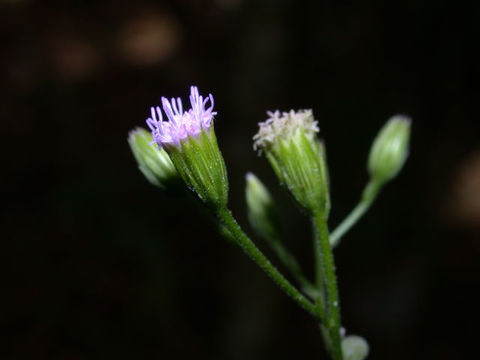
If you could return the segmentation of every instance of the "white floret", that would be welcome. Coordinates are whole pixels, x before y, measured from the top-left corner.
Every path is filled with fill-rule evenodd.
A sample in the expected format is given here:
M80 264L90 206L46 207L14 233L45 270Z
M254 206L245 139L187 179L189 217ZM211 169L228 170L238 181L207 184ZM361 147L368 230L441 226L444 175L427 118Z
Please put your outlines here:
M313 138L314 135L319 132L318 122L313 118L313 114L311 108L306 110L300 110L296 112L293 110L281 113L278 110L274 112L267 111L269 118L264 122L259 123L259 132L253 137L254 143L254 150L261 150L273 144L281 138L286 139L294 135L298 129L302 129L309 138Z

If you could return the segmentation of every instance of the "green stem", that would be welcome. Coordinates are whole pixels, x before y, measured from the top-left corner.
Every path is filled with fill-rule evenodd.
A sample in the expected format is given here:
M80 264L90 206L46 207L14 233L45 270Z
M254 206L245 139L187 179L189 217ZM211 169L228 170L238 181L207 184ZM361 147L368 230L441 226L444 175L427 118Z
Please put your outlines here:
M271 263L243 231L234 218L229 210L225 208L218 210L217 215L219 219L224 225L231 235L235 238L236 242L249 257L261 268L265 271L274 282L296 302L305 310L315 317L317 316L314 305L289 282Z
M364 190L361 200L345 219L344 219L330 235L330 243L332 248L338 246L342 237L352 228L367 211L370 207L374 201L381 187L380 183L374 180L370 180Z
M330 242L332 247L338 246L343 235L349 231L353 227L369 208L373 201L360 201L356 206L350 213L335 230L331 233L330 238Z
M265 239L285 267L289 270L292 275L298 282L303 292L311 298L314 299L318 296L318 291L315 287L307 278L304 274L301 268L296 259L287 249L284 245L279 239L279 235L274 238Z
M313 239L314 248L315 264L315 271L316 287L319 294L316 300L316 307L318 316L322 323L326 323L326 307L325 303L327 296L326 291L325 293L326 276L323 252L319 240L320 236L316 222L314 218L312 224L314 238Z
M340 331L340 311L339 300L333 253L330 245L328 229L326 219L322 213L316 212L314 216L315 242L315 246L317 262L317 283L323 291L324 297L322 301L320 295L317 301L317 310L319 318L324 317L322 324L326 331L323 332L324 336L328 333L328 339L325 339L325 343L330 347L330 354L334 360L343 360ZM322 316L322 306L324 311Z

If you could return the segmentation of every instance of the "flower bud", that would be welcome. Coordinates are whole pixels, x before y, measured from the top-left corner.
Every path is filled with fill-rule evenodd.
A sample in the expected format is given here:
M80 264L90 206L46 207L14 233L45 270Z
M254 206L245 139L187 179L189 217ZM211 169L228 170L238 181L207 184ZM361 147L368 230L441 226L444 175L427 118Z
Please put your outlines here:
M384 183L394 178L399 172L403 166L408 156L411 119L402 115L396 115L389 119L379 132L375 139L371 148L368 163L368 169L371 177L379 183Z
M217 114L213 111L213 99L212 95L205 99L199 95L197 87L192 86L190 97L191 109L184 112L180 98L168 100L162 97L163 110L167 116L168 121L163 121L162 113L160 107L152 108L151 113L152 117L146 120L152 132L153 138L160 148L164 148L184 182L207 206L218 209L226 206L228 197L228 182L225 164L218 146L213 125L213 116ZM205 107L210 99L210 107Z
M345 360L362 360L366 359L369 353L369 346L365 339L359 336L355 335L350 335L343 338L342 343L341 342L343 356Z
M269 240L277 238L277 230L279 227L279 219L275 204L270 193L263 183L252 173L247 173L246 178L246 200L247 204L248 218L253 229L263 238Z
M152 135L146 130L142 128L137 128L129 132L128 142L132 152L137 162L139 169L150 183L164 190L171 190L179 185L181 179L180 178L173 164L165 150L150 146L150 145L153 140Z
M254 137L254 148L264 152L281 183L286 186L301 207L311 214L315 212L321 212L327 219L330 207L327 169L323 144L321 144L316 135L319 130L311 110L301 110L297 112L291 111L287 113L273 112L267 112L270 117L267 121L259 124L260 130Z

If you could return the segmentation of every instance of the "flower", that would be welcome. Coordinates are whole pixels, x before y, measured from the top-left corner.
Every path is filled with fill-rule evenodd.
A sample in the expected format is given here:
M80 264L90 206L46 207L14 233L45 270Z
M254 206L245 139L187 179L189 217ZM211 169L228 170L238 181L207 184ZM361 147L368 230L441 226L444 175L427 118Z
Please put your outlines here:
M190 86L190 100L191 108L185 112L180 98L172 98L170 102L167 98L162 97L162 108L168 119L164 122L160 106L151 107L151 116L146 121L152 132L153 140L151 144L156 143L160 149L164 148L179 174L188 187L208 206L217 209L225 207L228 199L228 181L225 164L217 143L213 123L213 118L217 113L213 111L214 100L211 94L205 98L200 95L197 86ZM209 101L211 106L206 107Z
M191 109L184 112L182 102L180 98L172 98L170 102L165 96L161 98L163 109L169 121L163 121L162 113L159 106L151 107L151 117L146 120L147 125L150 127L154 141L158 144L159 148L171 146L172 145L179 146L181 140L185 140L190 136L197 137L202 130L208 130L213 122L213 118L217 113L213 111L214 101L211 94L205 99L200 95L196 86L191 86L190 91L190 97ZM210 105L207 109L205 107L210 99Z
M318 124L314 119L312 110L292 111L280 113L280 111L268 112L269 118L264 122L259 123L259 132L253 137L254 143L254 150L258 150L260 154L263 150L266 156L274 170L281 183L286 186L293 196L302 207L310 213L320 212L327 218L330 206L324 146L316 136L319 131Z

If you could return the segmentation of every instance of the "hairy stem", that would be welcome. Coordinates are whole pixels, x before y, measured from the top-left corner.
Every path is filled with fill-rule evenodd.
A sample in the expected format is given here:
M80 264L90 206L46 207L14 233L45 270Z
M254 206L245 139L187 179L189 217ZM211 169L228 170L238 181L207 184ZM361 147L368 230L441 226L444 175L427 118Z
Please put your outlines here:
M322 213L316 212L314 215L314 223L316 262L316 267L317 285L321 291L321 295L318 297L316 305L318 317L322 320L321 325L324 329L322 333L329 352L334 360L343 360L340 331L340 310L339 299L333 254L330 246L328 229L326 220Z
M318 292L316 288L308 279L304 274L297 260L289 251L284 245L278 237L280 236L270 237L270 238L266 240L279 259L282 263L289 271L294 278L299 284L303 292L312 299L316 299Z
M286 279L271 263L252 241L243 231L236 221L231 213L228 209L224 208L218 211L217 214L219 220L225 227L240 247L261 269L265 271L270 278L301 307L312 315L317 317L315 306Z

